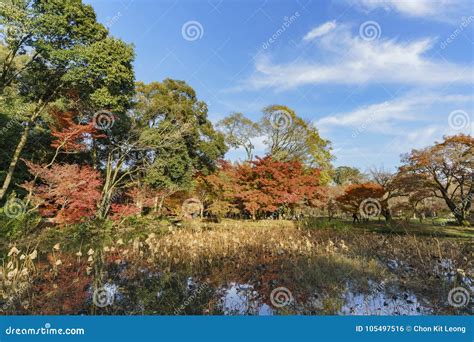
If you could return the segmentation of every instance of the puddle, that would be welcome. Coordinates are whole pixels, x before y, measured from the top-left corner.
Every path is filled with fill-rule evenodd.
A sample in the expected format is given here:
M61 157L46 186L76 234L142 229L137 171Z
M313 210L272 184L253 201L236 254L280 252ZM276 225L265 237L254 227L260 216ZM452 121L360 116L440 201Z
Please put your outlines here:
M221 294L219 305L225 315L253 315L264 316L273 315L273 310L269 305L262 303L258 292L254 290L253 286L248 284L243 284L231 283L227 288L223 288L219 291Z
M406 292L396 292L392 294L390 292L383 289L376 289L367 294L357 293L347 290L344 294L344 304L338 313L341 315L429 315L433 313L431 309L421 302L414 294Z

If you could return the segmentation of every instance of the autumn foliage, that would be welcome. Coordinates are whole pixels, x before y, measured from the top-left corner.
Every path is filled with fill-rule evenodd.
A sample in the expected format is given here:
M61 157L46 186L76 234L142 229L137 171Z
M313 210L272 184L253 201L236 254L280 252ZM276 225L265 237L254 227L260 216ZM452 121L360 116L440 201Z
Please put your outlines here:
M432 196L443 200L454 216L459 224L464 225L469 225L467 218L470 212L474 195L474 138L469 135L460 134L455 136L450 136L444 137L444 141L420 150L414 150L403 158L404 164L401 168L401 171L407 174L421 178L426 179L425 184L418 184L431 192Z
M243 213L253 218L270 216L280 210L284 210L291 214L295 213L295 208L315 205L322 194L320 184L320 173L318 169L308 168L298 161L283 162L274 160L270 155L264 158L258 158L251 162L234 165L224 162L221 165L219 172L206 177L202 180L211 195L211 207L217 202L228 207L229 211Z
M374 200L378 202L382 207L382 197L384 196L385 192L384 188L378 184L372 183L365 183L361 184L357 184L349 185L345 190L344 194L336 198L336 200L340 208L344 211L351 214L355 214L359 213L361 209L361 205L364 200Z
M40 183L36 185L29 181L22 186L32 192L33 203L38 207L41 215L50 218L52 222L59 223L75 223L94 216L101 193L100 188L102 183L99 172L88 166L82 166L74 164L55 164L49 168L26 161L25 161L30 172L38 176Z

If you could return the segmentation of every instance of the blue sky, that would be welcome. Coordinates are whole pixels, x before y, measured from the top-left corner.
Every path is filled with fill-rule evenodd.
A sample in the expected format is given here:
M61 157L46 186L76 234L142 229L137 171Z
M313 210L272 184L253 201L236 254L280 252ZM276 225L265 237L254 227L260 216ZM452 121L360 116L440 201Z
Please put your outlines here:
M137 80L148 82L172 78L186 81L197 91L198 97L209 104L209 118L214 122L237 110L255 120L259 119L263 107L272 104L284 104L295 110L298 115L314 123L323 137L331 140L336 158L333 164L355 166L365 171L371 167L395 168L399 163L401 154L430 144L447 134L474 133L474 3L470 0L335 0L331 1L301 0L290 1L240 0L199 0L163 1L141 0L87 0L96 10L99 20L109 27L112 35L134 44L136 52L135 68ZM244 157L243 151L233 150L225 157L235 160ZM255 144L258 154L264 154L262 139L257 137Z

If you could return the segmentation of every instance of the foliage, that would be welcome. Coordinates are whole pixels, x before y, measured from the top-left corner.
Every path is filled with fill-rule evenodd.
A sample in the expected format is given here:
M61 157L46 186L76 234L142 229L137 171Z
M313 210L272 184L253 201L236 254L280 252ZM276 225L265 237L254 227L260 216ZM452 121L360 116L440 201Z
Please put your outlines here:
M309 122L297 116L295 112L287 106L279 105L271 105L263 109L263 117L261 123L261 129L265 136L265 143L267 146L268 154L273 156L273 158L284 161L297 160L312 167L317 167L326 172L330 167L332 156L330 152L330 142L321 137L316 127ZM324 180L327 176L328 175L324 175Z
M198 100L194 90L184 82L170 79L166 79L162 83L154 82L147 85L141 83L137 83L137 96L139 100L133 115L134 124L140 128L140 141L144 146L153 145L164 138L160 128L169 127L175 130L185 127L180 133L179 141L153 150L153 157L147 157L148 151L144 151L142 157L148 159L149 168L146 179L147 183L158 186L166 186L170 184L184 184L189 185L192 176L196 171L208 173L215 169L217 159L222 158L227 149L224 143L224 138L222 134L215 131L207 116L207 105L202 101Z
M360 184L349 185L346 189L343 195L339 196L336 200L341 209L348 213L353 214L359 214L360 211L363 210L362 205L363 201L372 199L378 202L374 205L378 205L382 206L382 199L386 191L379 185L375 183L364 183ZM378 214L384 209L380 207L380 211Z
M0 190L0 200L4 197L13 178L18 161L21 157L32 131L42 127L48 120L48 108L53 104L64 109L80 106L89 117L98 109L106 109L112 111L124 111L130 107L130 97L134 92L132 62L134 57L132 48L119 40L109 37L107 29L96 21L96 16L92 7L78 0L70 1L36 1L20 1L2 2L0 8L1 47L0 60L0 91L2 108L5 103L9 113L16 113L10 119L21 123L22 128L14 143L10 145L9 157L10 161L4 174L3 184ZM76 94L78 99L72 98L70 94Z
M27 183L23 185L27 190L31 190L33 195L33 202L39 209L42 216L50 217L52 222L61 223L72 223L79 222L85 219L94 217L100 195L99 188L102 182L100 178L99 173L88 166L81 166L73 164L55 164L50 168L25 161L31 173L37 175L42 183L38 185Z
M277 210L286 211L295 216L297 208L311 207L316 205L318 199L321 195L319 179L320 173L319 169L304 167L300 161L281 161L275 160L270 156L263 158L259 158L249 163L238 164L234 166L228 163L223 163L219 172L203 179L204 184L208 186L212 204L212 209L215 213L217 205L220 212L224 208L239 210L241 214L249 214L252 218L265 217L274 214L278 215ZM225 207L223 202L229 203Z
M20 250L13 246L10 250L0 266L0 301L3 299L6 303L0 307L0 311L7 309L11 310L15 306L17 302L26 297L35 278L37 271L34 261L38 256L38 252L36 249L30 252L26 251L24 253Z
M34 314L53 315L60 315L76 314L80 312L84 309L86 300L88 296L87 289L92 280L91 276L87 274L87 263L81 260L77 257L62 253L53 253L48 255L47 262L43 262L38 265L38 272L41 273L41 278L34 284L33 289L34 293L31 304L32 308L28 311Z
M360 172L360 170L354 167L344 166L340 166L335 169L333 173L333 180L336 185L340 185L359 184L365 181L366 176Z
M432 193L434 197L442 198L455 217L459 224L468 224L467 219L470 211L474 193L474 137L461 134L456 136L445 137L443 141L434 145L421 150L414 150L403 158L404 164L401 169L404 172L415 175L430 180L424 184Z
M246 117L241 113L233 113L218 122L217 127L222 130L225 136L226 143L233 148L238 148L242 147L245 149L247 156L247 160L253 160L253 152L254 146L251 139L258 137L261 133L261 129L258 123L253 122L252 120Z

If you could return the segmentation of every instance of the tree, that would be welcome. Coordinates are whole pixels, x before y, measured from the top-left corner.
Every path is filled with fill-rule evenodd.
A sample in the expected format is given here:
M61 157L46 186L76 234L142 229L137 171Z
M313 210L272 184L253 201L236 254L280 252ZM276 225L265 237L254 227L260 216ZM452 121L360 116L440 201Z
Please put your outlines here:
M412 215L418 215L421 222L426 213L430 209L427 206L426 200L433 196L432 192L430 189L430 180L424 176L412 173L402 172L398 172L391 181L390 187L397 189L397 196L401 198L397 205L398 209L411 211Z
M209 186L208 197L214 210L219 211L226 207L230 212L236 209L254 219L258 217L267 217L275 214L279 216L284 213L295 216L297 210L306 207L315 207L321 195L320 178L320 173L318 169L305 167L300 161L281 161L275 160L270 156L263 158L257 158L249 163L238 164L234 166L228 163L222 163L219 173L205 177L203 181ZM227 202L231 205L225 206L223 203Z
M89 109L90 115L99 109L107 109L111 111L123 111L129 107L130 97L133 92L133 72L131 64L134 56L132 48L121 41L108 37L107 29L96 21L95 13L90 5L85 5L79 0L63 1L17 0L19 1L2 2L0 8L1 49L0 58L0 102L8 104L16 120L21 123L22 131L11 153L10 162L6 171L0 191L0 200L4 197L13 177L16 167L31 133L38 125L45 124L49 106L53 103L67 110L78 104L70 98L72 90L78 94L80 103Z
M234 195L241 188L234 182L237 178L236 171L236 167L229 162L224 160L220 160L216 171L208 175L199 174L196 180L196 185L194 193L198 199L199 197L205 208L205 212L219 219L231 215L237 215L241 212L239 210L239 205Z
M241 147L245 150L249 161L253 159L253 152L254 146L251 140L261 135L260 125L247 118L241 113L234 113L229 116L219 121L217 127L223 132L227 144L231 147L236 149Z
M176 191L191 188L194 176L198 173L207 174L215 170L218 159L222 158L227 150L223 135L215 130L207 117L207 105L198 99L194 90L183 81L167 79L161 83L155 82L149 84L137 83L135 105L127 114L128 126L123 135L113 135L109 137L110 141L102 150L105 178L102 200L100 206L100 216L104 218L110 207L113 194L117 189L132 185L141 189L152 188L156 195L156 212L161 207L165 198Z
M331 161L332 157L330 151L330 141L321 138L317 129L309 122L304 120L297 116L293 110L285 106L279 105L271 105L263 109L263 117L261 121L261 128L265 138L264 142L267 146L268 153L272 158L283 161L298 160L306 165L319 168L322 172L323 181L328 181Z
M361 184L348 185L343 195L336 198L336 200L340 208L344 211L351 214L360 215L365 218L379 216L385 208L386 202L382 200L385 193L383 187L375 183L365 183Z
M50 161L39 169L42 173L47 169L54 165L61 153L70 155L88 151L89 148L86 140L93 138L99 138L104 136L98 132L93 122L85 124L76 123L77 113L71 112L63 112L55 109L51 115L55 122L50 129L52 138L51 147L54 148L54 153ZM39 174L34 174L34 179L30 182L28 182L30 191L29 191L26 202L29 203L32 195L33 190L36 184ZM30 173L32 170L30 167Z
M38 176L42 184L25 183L23 187L32 192L34 197L32 201L39 209L41 215L50 218L52 222L59 223L76 223L95 216L97 203L100 198L100 187L102 182L99 173L88 166L81 166L73 164L56 164L49 168L44 166L34 164L30 162L26 162L31 173Z
M401 191L403 184L395 181L397 174L384 169L385 168L372 168L370 171L373 181L377 184L383 189L384 193L383 197L380 199L382 202L382 211L381 213L385 218L388 221L392 219L391 208L390 210L389 202L392 198L399 197L405 194Z
M458 223L462 225L468 225L467 218L470 211L473 198L474 188L474 138L468 135L461 134L459 135L444 137L443 142L437 142L432 146L418 150L414 150L403 158L404 165L400 168L402 172L410 173L428 179L427 189L430 189L434 197L442 198L455 217Z
M332 220L337 212L338 208L337 202L337 198L343 195L345 190L345 187L340 185L335 185L337 186L326 186L325 189L325 206L328 214L329 220Z
M333 181L338 185L360 184L366 181L366 176L360 172L360 170L354 167L344 166L340 166L335 169L333 173Z

